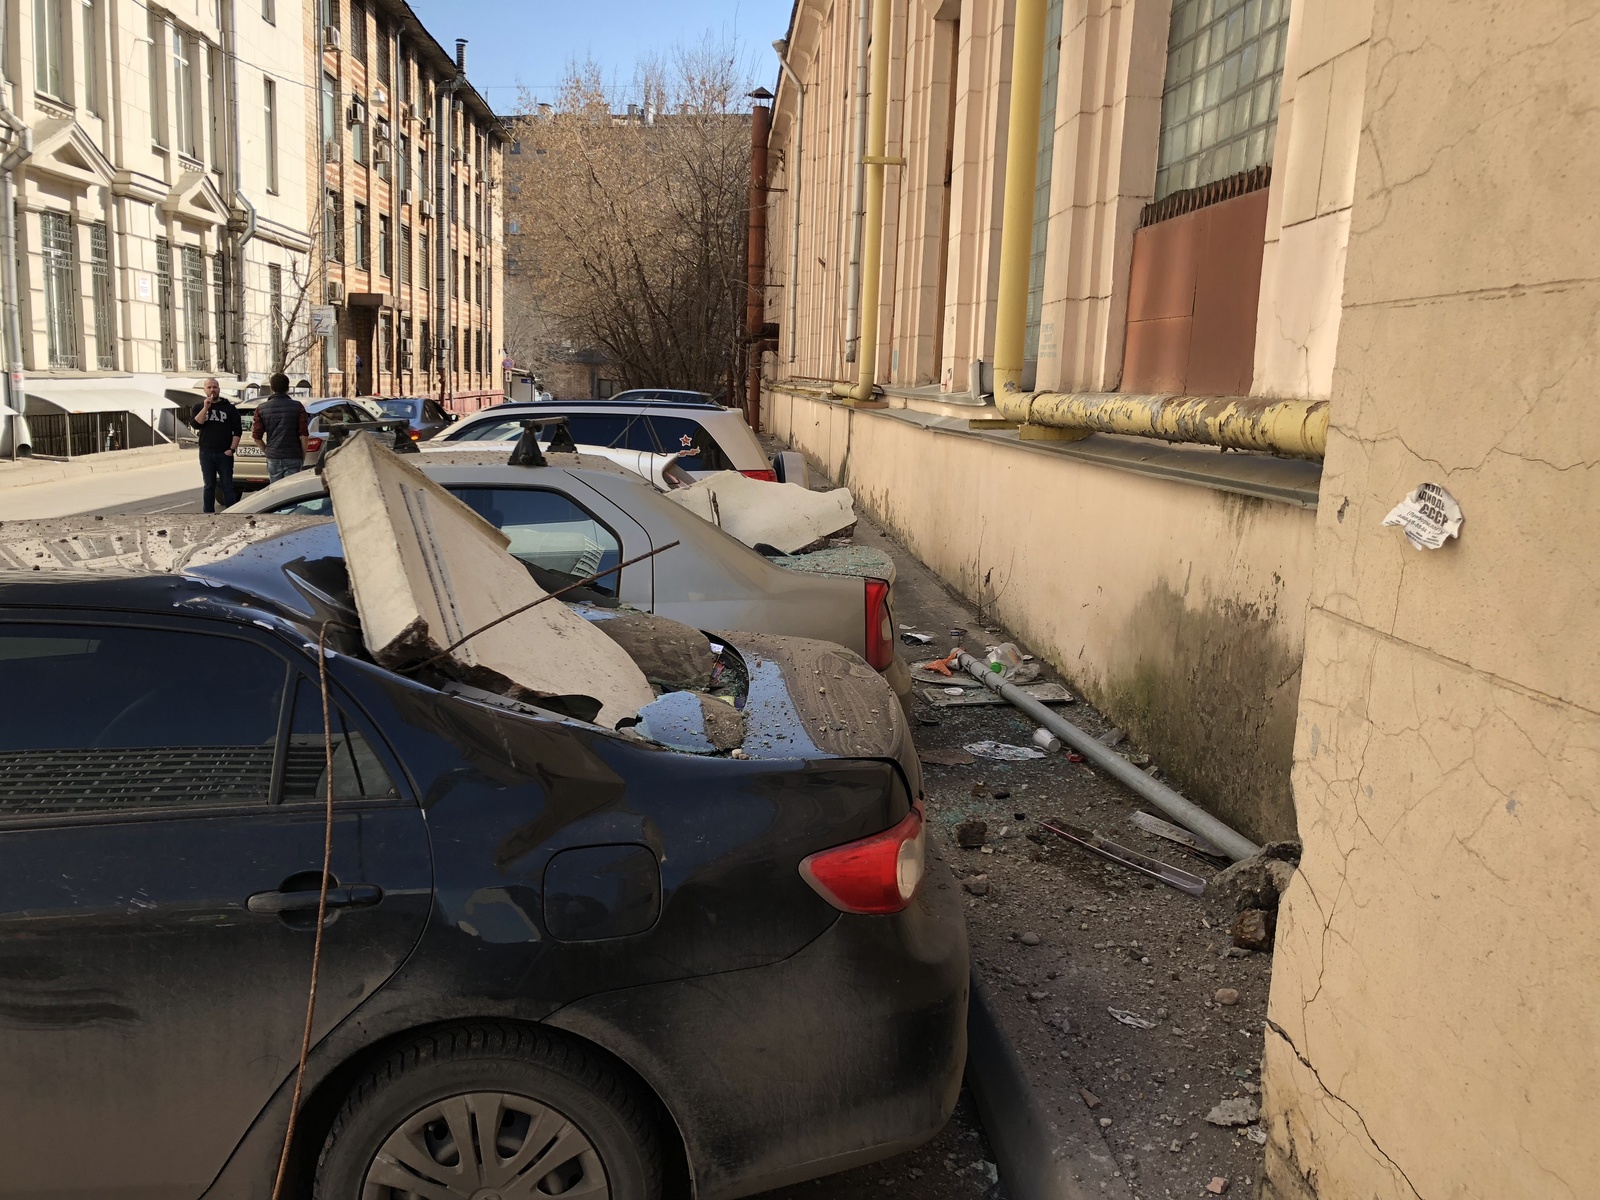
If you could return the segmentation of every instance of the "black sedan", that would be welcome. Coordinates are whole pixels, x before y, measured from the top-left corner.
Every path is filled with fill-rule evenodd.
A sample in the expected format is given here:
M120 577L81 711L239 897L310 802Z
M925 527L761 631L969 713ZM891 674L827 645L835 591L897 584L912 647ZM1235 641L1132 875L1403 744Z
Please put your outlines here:
M325 788L334 786L328 901L310 1053L283 1195L331 1200L736 1197L878 1159L932 1137L954 1105L965 1053L967 950L957 894L937 861L924 865L919 773L886 686L862 661L834 647L822 698L814 644L730 635L716 645L730 700L756 730L735 755L664 748L674 739L607 730L470 688L440 687L378 667L364 654L329 523L239 545L177 548L178 520L158 518L142 551L130 552L110 527L10 544L12 570L0 571L0 691L14 700L0 737L0 1197L268 1198L290 1118L322 876ZM853 692L894 713L894 737L871 740L838 709ZM330 618L330 746L326 742L316 636ZM181 570L149 569L157 541ZM98 552L115 573L87 571Z

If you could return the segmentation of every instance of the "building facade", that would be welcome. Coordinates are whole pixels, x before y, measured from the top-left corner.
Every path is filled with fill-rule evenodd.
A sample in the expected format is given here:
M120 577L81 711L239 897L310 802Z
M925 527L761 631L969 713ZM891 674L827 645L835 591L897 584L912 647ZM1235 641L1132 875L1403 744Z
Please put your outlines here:
M1595 1083L1600 1080L1595 786L1598 773L1592 537L1560 518L1595 508L1598 459L1585 423L1599 284L1590 194L1600 173L1600 135L1592 118L1597 24L1582 6L1433 0L981 0L798 0L772 116L764 321L778 332L764 356L760 414L771 430L817 457L948 582L1021 634L1148 748L1180 788L1257 841L1298 836L1305 851L1279 917L1263 1071L1264 1200L1583 1195L1600 1172ZM1466 515L1459 537L1420 551L1384 521L1393 505L1424 482L1447 489ZM883 173L881 255L873 257L874 167ZM875 305L851 267L882 282ZM877 100L886 137L872 142Z
M319 271L306 290L308 311L324 310L311 334L311 371L316 391L331 395L429 395L458 410L469 411L501 399L505 376L503 197L504 129L487 104L465 80L465 43L458 42L456 57L446 52L401 0L313 0L304 50L316 98L307 130L306 157L320 168L305 216L319 247Z

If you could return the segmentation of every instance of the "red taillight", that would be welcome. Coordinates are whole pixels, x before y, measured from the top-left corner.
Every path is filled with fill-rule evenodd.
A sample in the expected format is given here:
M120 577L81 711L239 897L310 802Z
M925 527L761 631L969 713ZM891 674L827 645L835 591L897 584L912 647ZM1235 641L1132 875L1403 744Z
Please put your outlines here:
M324 443L324 439L320 437L308 437L306 444L306 452L313 453L320 451Z
M904 910L914 896L924 874L925 833L922 802L916 801L907 817L887 831L808 856L800 863L800 872L808 884L832 906L846 912L865 914L887 914Z
M739 472L743 475L749 478L771 482L777 482L776 470L770 469L750 470L746 470Z
M891 665L895 652L894 634L891 614L887 602L890 586L888 582L870 578L865 581L865 619L866 623L865 658L874 669L882 671Z
M409 434L411 440L416 441L421 440L421 435L419 431L411 430Z

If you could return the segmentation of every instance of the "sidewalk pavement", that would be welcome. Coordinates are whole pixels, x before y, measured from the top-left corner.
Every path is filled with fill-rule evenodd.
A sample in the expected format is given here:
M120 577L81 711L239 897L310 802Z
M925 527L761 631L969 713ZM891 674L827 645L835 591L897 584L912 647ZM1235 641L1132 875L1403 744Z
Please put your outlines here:
M36 460L0 464L0 520L21 520L87 513L146 501L190 490L197 497L202 483L194 450L181 447L159 447L152 450L137 450L87 456L67 462Z

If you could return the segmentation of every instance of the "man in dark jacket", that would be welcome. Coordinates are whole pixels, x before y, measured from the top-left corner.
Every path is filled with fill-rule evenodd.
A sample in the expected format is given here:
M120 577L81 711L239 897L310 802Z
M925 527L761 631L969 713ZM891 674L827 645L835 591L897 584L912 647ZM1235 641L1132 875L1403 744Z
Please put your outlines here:
M269 482L274 482L303 469L306 440L308 435L309 421L306 409L300 402L288 395L289 381L288 376L280 372L272 376L269 382L273 394L256 408L251 437L263 450L267 462Z
M218 379L210 378L203 384L204 400L193 408L192 421L198 437L199 459L203 483L203 511L209 514L215 511L215 494L220 490L225 508L233 505L238 499L233 477L234 473L235 452L242 436L242 416L237 408L221 395Z

